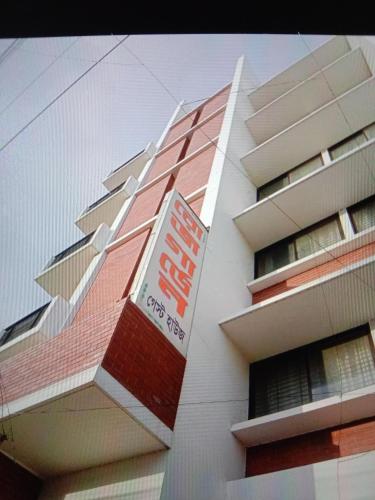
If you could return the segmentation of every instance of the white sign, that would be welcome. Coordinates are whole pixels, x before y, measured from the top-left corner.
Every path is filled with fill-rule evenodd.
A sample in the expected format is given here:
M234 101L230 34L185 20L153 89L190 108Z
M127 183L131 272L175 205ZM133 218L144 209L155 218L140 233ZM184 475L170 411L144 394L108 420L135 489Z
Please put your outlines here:
M207 237L207 230L179 193L175 190L168 193L153 232L153 238L134 297L134 301L148 317L180 352L186 357L203 259Z

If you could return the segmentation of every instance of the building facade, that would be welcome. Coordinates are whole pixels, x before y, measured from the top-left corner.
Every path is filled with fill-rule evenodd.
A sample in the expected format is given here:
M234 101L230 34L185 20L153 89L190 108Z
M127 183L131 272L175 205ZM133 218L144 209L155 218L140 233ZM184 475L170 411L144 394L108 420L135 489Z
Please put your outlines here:
M51 295L51 302L4 330L0 350L1 428L1 499L253 500L372 499L375 485L375 49L374 38L336 36L267 82L259 86L240 57L232 82L187 114L179 105L160 139L111 172L103 183L109 192L82 212L75 222L86 236L52 258L35 280Z

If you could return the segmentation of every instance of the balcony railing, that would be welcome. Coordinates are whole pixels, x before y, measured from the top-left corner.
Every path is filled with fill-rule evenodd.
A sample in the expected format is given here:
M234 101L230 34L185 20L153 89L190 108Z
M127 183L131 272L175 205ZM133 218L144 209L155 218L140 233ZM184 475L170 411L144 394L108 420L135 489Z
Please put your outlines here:
M44 270L47 269L53 265L60 261L67 256L71 254L88 243L92 237L94 233L93 231L92 233L91 233L75 243L64 250L50 259L50 260L45 267Z
M86 213L87 213L100 204L105 200L109 198L114 194L119 191L123 187L125 183L122 183L114 189L100 198L90 205L83 211L82 215Z
M135 155L129 159L124 163L122 164L118 167L111 171L108 175L110 175L116 172L135 159L142 154L145 150L145 148L143 149Z
M1 346L8 342L12 341L19 336L32 328L37 324L49 305L50 305L50 301L48 303L42 306L10 326L4 329L1 336L0 341Z

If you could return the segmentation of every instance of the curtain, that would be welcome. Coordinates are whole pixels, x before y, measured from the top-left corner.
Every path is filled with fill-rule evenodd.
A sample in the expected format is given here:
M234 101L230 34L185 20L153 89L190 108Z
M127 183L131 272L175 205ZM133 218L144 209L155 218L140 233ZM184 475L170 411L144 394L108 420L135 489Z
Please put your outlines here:
M366 203L354 208L349 210L353 219L356 231L359 232L369 228L375 226L375 198L372 198Z
M319 156L314 157L300 165L289 173L289 178L291 183L296 181L301 178L308 175L310 173L319 168L323 165L321 155L317 155Z
M367 142L367 138L363 132L360 132L350 137L344 141L333 147L329 150L332 160L334 160L340 157L358 147L364 143Z
M334 219L296 238L295 242L296 244L297 258L299 259L303 258L331 245L342 239L340 231L339 220Z

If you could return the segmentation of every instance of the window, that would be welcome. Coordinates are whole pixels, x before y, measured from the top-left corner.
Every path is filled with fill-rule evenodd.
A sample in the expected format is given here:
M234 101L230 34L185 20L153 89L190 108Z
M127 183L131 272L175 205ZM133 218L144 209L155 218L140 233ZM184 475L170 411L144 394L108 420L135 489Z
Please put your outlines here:
M338 215L324 220L287 238L260 251L255 254L255 274L256 278L265 275L290 263L303 258L316 252L339 241L344 237Z
M249 418L254 418L291 408L353 390L375 384L375 362L373 346L368 325L359 327L308 345L250 365L250 395Z
M359 132L356 133L339 142L339 143L333 146L328 150L332 160L334 160L340 157L372 139L375 138L375 122Z
M372 196L348 208L348 212L352 222L354 230L357 233L369 228L375 226L375 196Z
M321 167L323 164L321 154L310 159L286 173L279 177L262 186L258 190L258 201L263 199L280 190L286 186L294 182L307 175L313 171Z
M4 330L2 336L0 340L0 346L16 338L32 328L37 325L37 324L51 302L49 302L18 321Z

